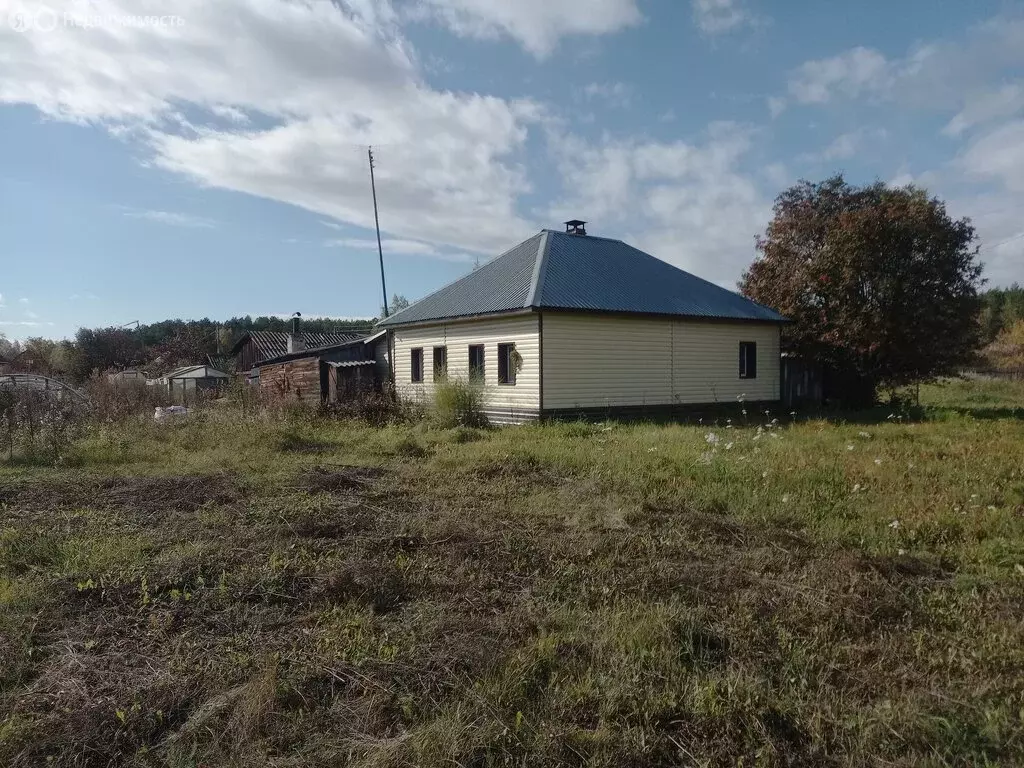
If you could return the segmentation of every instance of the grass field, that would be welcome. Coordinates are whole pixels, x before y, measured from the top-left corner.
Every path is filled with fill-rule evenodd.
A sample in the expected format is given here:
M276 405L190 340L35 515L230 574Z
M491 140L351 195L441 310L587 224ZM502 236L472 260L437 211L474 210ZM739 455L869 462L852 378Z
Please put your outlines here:
M240 420L237 414L208 412L179 423L92 427L59 467L0 467L0 766L277 766L1024 765L1024 384L975 382L923 388L924 416L914 420L882 411L845 422L737 412L732 422L697 426L570 424L492 430L435 429L424 423L375 429L355 422Z

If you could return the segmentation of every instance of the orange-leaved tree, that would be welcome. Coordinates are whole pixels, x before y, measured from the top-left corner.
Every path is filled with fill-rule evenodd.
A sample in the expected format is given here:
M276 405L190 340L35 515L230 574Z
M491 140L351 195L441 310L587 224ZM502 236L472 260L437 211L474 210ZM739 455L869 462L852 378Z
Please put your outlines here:
M781 193L774 204L774 218L756 245L761 254L742 277L742 293L781 312L792 321L784 330L784 347L861 382L856 391L873 398L878 386L894 387L952 374L971 359L978 346L978 290L982 283L974 229L968 219L953 220L942 202L913 186L892 188L880 182L862 187L851 186L839 175L819 183L801 182Z
M1013 325L1001 331L994 341L983 349L983 358L992 369L1005 373L1024 375L1024 320L1017 320Z

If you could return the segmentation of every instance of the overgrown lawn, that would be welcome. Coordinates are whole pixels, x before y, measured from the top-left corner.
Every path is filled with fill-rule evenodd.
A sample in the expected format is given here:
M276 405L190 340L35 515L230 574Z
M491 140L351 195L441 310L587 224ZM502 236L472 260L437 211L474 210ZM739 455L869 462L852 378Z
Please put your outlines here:
M374 428L355 422L265 419L212 410L177 423L92 427L58 467L0 468L0 764L96 766L705 765L1014 765L1024 758L1024 384L974 382L922 388L923 419L881 412L847 423L752 412L707 425L562 424L491 430L418 424Z

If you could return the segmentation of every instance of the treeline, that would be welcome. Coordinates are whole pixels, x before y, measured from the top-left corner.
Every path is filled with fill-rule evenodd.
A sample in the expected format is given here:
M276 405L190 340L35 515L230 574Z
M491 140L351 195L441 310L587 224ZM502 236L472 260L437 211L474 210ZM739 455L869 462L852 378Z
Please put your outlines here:
M993 342L1003 332L1008 332L1020 321L1024 321L1024 288L1015 283L1008 288L988 290L981 295L982 307L980 319L982 344L987 345Z
M265 316L256 317L246 316L218 322L207 318L199 320L166 320L133 328L80 328L73 340L55 341L39 337L20 342L7 342L0 336L0 355L10 360L16 358L20 370L65 377L79 384L95 372L138 367L155 377L181 366L206 362L208 358L223 366L230 366L229 350L247 331L290 331L290 319ZM318 318L300 320L300 330L308 332L370 331L374 320L343 320Z

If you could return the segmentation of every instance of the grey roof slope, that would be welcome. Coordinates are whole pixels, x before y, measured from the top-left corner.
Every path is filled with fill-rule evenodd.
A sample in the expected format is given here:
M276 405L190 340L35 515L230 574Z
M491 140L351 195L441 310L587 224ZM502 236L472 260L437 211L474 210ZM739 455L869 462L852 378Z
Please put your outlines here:
M469 274L378 323L383 327L527 309L555 309L776 322L785 322L785 318L773 310L677 268L619 240L544 230Z

